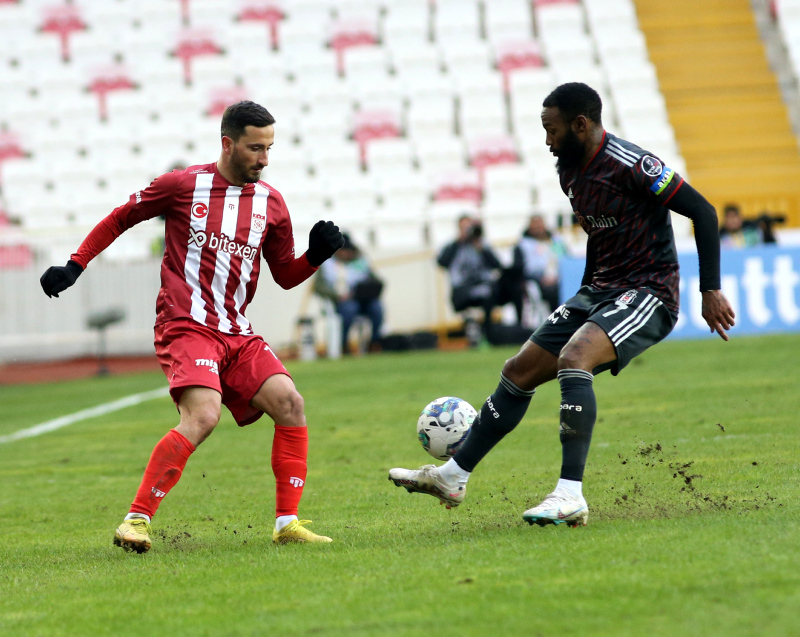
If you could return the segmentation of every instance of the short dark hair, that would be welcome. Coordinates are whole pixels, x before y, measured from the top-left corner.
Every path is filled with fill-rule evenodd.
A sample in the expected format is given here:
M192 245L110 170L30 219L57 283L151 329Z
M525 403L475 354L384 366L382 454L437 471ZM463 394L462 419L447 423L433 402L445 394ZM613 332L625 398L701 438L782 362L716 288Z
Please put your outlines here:
M221 136L226 136L236 141L245 133L245 128L249 125L261 128L274 124L276 120L267 109L260 105L251 101L241 101L227 107L222 117L221 126Z
M573 82L560 85L549 94L543 101L543 107L557 107L568 124L580 115L583 115L597 124L601 124L602 101L598 93L594 89L583 83Z

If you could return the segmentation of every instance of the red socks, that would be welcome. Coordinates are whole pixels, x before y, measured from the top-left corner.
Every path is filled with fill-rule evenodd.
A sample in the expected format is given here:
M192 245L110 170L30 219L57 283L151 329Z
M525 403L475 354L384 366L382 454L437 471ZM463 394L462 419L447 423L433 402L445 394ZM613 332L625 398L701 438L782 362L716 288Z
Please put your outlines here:
M179 480L183 470L190 455L195 451L195 447L180 433L173 428L158 442L153 451L144 473L142 481L130 509L132 513L143 513L152 518L163 498Z
M291 515L297 515L299 502L302 496L307 473L308 438L307 427L280 426L275 425L271 462L276 481L276 516Z
M271 462L276 481L276 516L297 515L299 502L302 496L307 473L308 436L307 427L292 427L275 425ZM162 499L178 481L189 457L196 448L182 435L173 429L168 432L155 446L130 511L145 514L152 518L157 510Z

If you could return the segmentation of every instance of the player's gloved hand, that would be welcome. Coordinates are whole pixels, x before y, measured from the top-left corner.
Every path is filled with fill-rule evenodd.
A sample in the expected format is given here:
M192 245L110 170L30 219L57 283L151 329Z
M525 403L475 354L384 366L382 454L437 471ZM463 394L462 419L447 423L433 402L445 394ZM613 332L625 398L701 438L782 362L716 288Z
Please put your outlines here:
M53 266L47 269L40 279L41 286L45 293L49 297L58 297L59 293L72 286L83 271L83 268L76 262L69 260L65 266Z
M325 221L319 220L312 228L309 235L309 247L306 253L306 257L312 266L317 267L332 256L339 249L344 245L344 238L337 225L330 221Z

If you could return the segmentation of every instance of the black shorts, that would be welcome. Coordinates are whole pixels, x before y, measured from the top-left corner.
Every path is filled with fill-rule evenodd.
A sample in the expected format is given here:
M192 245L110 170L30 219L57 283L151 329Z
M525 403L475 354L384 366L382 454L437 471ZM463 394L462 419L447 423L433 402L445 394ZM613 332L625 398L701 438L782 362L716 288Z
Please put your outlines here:
M596 374L609 369L616 376L631 360L651 346L664 339L671 331L677 321L677 315L668 309L652 292L649 288L605 290L598 290L588 286L582 286L576 295L557 308L529 339L556 356L579 328L588 321L594 322L604 330L611 340L616 350L617 360L600 366L592 370Z

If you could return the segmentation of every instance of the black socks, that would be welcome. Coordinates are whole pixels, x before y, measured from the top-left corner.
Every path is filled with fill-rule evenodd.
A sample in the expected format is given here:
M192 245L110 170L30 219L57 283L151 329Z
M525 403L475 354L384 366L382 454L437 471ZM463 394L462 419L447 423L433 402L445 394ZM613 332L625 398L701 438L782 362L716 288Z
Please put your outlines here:
M582 481L585 466L597 413L596 400L592 385L593 375L587 371L576 369L566 369L558 372L557 377L561 387L562 397L560 409L560 438L562 445L562 460L561 479Z
M486 400L477 417L467 438L453 458L462 469L471 472L483 458L503 437L514 429L524 416L535 390L526 391L521 389L501 374L501 381L494 393Z

